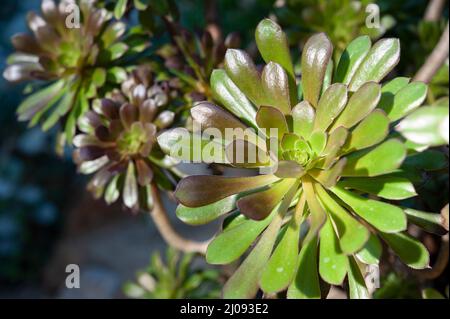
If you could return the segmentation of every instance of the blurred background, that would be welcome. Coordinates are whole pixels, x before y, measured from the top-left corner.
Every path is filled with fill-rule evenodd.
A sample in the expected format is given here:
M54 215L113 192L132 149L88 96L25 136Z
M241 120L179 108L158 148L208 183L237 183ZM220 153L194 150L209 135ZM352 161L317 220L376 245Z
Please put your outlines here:
M1 76L0 84L0 298L116 298L128 296L140 296L138 287L125 283L136 280L136 272L148 267L151 253L165 251L166 245L147 216L123 212L120 206L107 207L103 202L93 200L85 190L85 177L77 175L68 149L62 159L54 153L56 131L42 133L39 128L27 129L26 124L16 121L15 111L23 97L25 86L8 84ZM217 19L225 34L236 31L240 33L245 48L252 52L256 46L252 42L255 27L263 17L275 17L287 32L294 52L299 52L306 38L314 32L326 31L339 52L355 37L367 33L374 39L383 36L399 37L402 45L401 63L396 70L400 75L413 76L436 45L448 21L448 1L443 1L444 5L437 17L425 18L428 0L369 1L249 0L217 0ZM27 31L26 15L29 10L39 11L40 0L3 0L0 7L0 70L4 70L7 57L12 51L10 38L14 33ZM422 199L421 206L427 210L437 212L448 202L448 171L439 171L418 189ZM414 288L416 282L402 276L402 269L393 268L382 279L384 297L399 298L421 296ZM184 25L193 31L203 30L211 1L193 0L177 0ZM432 81L429 103L448 95L448 60ZM178 222L172 213L174 225L182 233L194 239L208 239L218 229L216 224L193 229ZM82 285L80 289L65 289L66 264L80 265ZM374 30L366 27L366 6L374 1L380 8L380 28ZM429 235L425 243L434 257L438 251L437 240ZM448 270L435 281L438 288L448 284ZM166 198L165 202L170 212L174 212L175 204ZM199 260L194 260L194 265L202 268L207 267ZM205 278L215 279L218 274L207 274ZM154 258L153 265L159 264Z

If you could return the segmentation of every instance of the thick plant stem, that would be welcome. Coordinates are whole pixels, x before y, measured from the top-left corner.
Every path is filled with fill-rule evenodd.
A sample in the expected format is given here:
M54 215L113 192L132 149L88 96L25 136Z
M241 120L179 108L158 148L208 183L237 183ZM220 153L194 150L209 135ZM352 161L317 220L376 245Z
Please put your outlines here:
M435 279L441 275L445 270L447 266L449 259L449 234L447 234L442 237L441 245L438 257L437 258L435 263L431 269L425 270L419 272L421 278L428 280Z
M425 13L424 18L425 21L437 21L441 17L445 4L446 0L430 0Z
M423 65L417 73L414 78L415 81L421 81L427 83L431 81L433 77L448 57L449 53L449 24L447 23L445 30L442 35L439 42L434 49Z
M156 185L152 185L152 192L154 203L154 207L150 214L155 224L161 235L167 244L183 252L188 253L195 253L206 254L206 250L209 243L209 241L201 242L194 241L183 237L174 229L168 216L161 199L160 192Z

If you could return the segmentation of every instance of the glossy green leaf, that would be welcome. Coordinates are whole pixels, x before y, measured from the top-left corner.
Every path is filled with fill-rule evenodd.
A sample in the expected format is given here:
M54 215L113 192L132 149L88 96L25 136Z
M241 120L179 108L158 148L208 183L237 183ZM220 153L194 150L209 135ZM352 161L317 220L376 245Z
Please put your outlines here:
M115 18L119 20L120 19L122 18L126 10L127 5L128 1L129 0L118 0L115 6L114 10L114 14Z
M340 177L343 170L346 164L347 159L343 158L342 158L335 164L330 168L328 169L323 170L319 169L312 169L308 172L310 176L311 176L325 187L328 188L335 186Z
M237 203L238 208L242 214L251 219L258 220L262 220L266 218L278 204L295 182L295 179L284 179L279 182L274 184L266 190L258 192L253 193L245 196L239 199Z
M338 116L346 105L347 101L347 89L345 85L339 83L335 83L329 87L323 94L320 99L317 108L316 115L314 125L314 131L325 131Z
M254 120L256 116L256 110L244 94L228 76L224 70L214 70L211 76L211 88L215 98L218 102L232 113L239 117L256 126Z
M262 84L264 92L266 97L265 106L271 106L279 109L283 114L289 114L291 109L291 102L289 88L289 83L288 76L285 70L278 64L273 62L269 62L264 68L261 77Z
M381 176L377 177L373 177L369 179L361 178L347 178L340 182L339 181L339 186L344 188L353 189L366 193L376 195L382 198L393 200L401 200L417 196L414 186L408 179L402 177L392 176Z
M183 179L179 182L176 190L175 195L181 204L190 207L198 207L210 204L225 198L229 196L261 187L271 184L279 179L273 175L262 175L247 177L233 177L215 176L201 175L199 176L190 176Z
M181 204L177 206L176 213L177 217L182 221L187 224L192 225L200 225L208 223L230 212L235 209L236 205L236 194L216 202L209 205L204 206L195 208L186 207Z
M301 225L305 207L305 198L302 196L293 216L290 221L282 238L271 257L261 277L260 285L262 290L267 293L273 293L281 291L287 288L295 275L298 255L299 251L299 243L300 225Z
M325 132L317 131L312 133L308 141L313 151L316 155L321 155L324 150L326 146L327 142L327 138L328 136Z
M374 148L353 153L347 156L347 164L343 171L342 176L376 176L391 173L397 170L403 162L406 156L406 148L403 143L396 139L390 139Z
M398 124L396 128L405 138L417 144L431 146L438 146L448 144L448 135L449 130L448 126L449 120L449 110L448 106L425 106L418 109L409 115Z
M382 253L382 246L377 236L371 233L369 238L365 245L364 246L356 255L357 258L362 262L369 265L377 265L379 264Z
M206 261L211 264L228 264L236 260L245 253L245 252L266 227L270 224L276 212L272 213L272 214L264 220L260 221L248 220L244 220L233 227L229 228L214 238L208 246L206 256Z
M313 238L315 238L324 224L327 218L326 212L317 198L313 186L314 182L311 177L305 175L302 179L303 188L306 198L310 212L310 214L308 218L309 222L309 229L307 234L303 241L305 243L306 243Z
M349 295L350 299L369 299L370 297L369 293L366 286L363 276L356 261L353 257L349 258L350 263L348 275L349 289Z
M21 103L17 109L16 113L18 114L19 121L28 121L41 110L45 108L61 90L64 86L65 82L61 80L54 83L30 95Z
M304 138L304 139L308 139L313 131L315 116L315 110L307 101L303 101L298 104L292 109L293 127L294 133Z
M332 59L330 59L329 63L328 63L324 78L322 87L321 91L321 95L328 89L332 82L332 79L334 67L334 63Z
M255 247L244 261L226 283L223 289L223 295L224 299L254 298L258 291L261 274L265 267L270 257L272 251L279 231L282 225L284 217L297 190L299 183L298 181L288 192L276 211L276 215L268 227L263 234Z
M417 269L423 269L429 267L429 254L427 250L423 244L409 235L405 233L396 233L392 234L380 233L381 237L387 242L390 247L403 262L412 268Z
M348 85L352 79L358 68L368 53L371 47L371 41L369 36L360 36L352 41L347 47L342 54L339 60L334 78L334 83L342 83Z
M313 237L310 241L305 243L302 247L298 259L298 263L296 275L287 292L287 299L321 299L321 294L317 263L317 237Z
M427 87L425 83L419 82L412 82L397 92L389 103L385 102L378 107L384 110L391 121L395 121L405 116L418 107L422 104L425 99L427 95Z
M283 114L277 109L272 107L266 106L262 106L258 111L256 117L256 121L259 127L267 130L266 132L267 136L270 132L270 129L274 128L278 130L278 137L280 141L284 134L288 132L288 128L286 120Z
M280 26L270 19L263 19L258 25L256 29L255 36L256 43L261 54L266 63L273 62L277 63L282 66L287 73L289 78L290 95L291 99L291 105L295 105L297 100L294 69L290 54L287 38Z
M369 223L379 230L388 233L393 233L405 230L407 225L406 221L406 217L402 209L396 206L382 202L362 197L344 189L338 186L336 186L330 189L334 193L343 201L352 208L355 212L357 214Z
M363 85L353 94L349 100L347 105L335 122L330 130L331 131L341 126L347 128L351 128L362 120L374 110L379 101L381 93L380 92L380 85L374 82L368 82Z
M332 221L329 217L320 231L319 265L319 272L322 279L326 282L333 285L341 285L348 271L348 260L347 255L343 254L339 245L339 240L333 227Z
M225 58L224 66L228 76L246 96L248 98L257 106L267 105L266 102L265 92L263 88L260 76L250 56L245 51L234 49L228 49Z
M326 157L322 161L318 167L325 169L329 169L334 162L336 161L340 151L342 147L345 143L348 137L349 132L346 128L342 127L338 127L338 128L332 131L329 136L325 149L321 154Z
M432 213L428 212L420 211L409 208L405 208L404 211L408 219L408 221L420 227L426 231L432 233L443 236L447 231L445 228L444 221L441 214Z
M400 43L398 39L382 39L374 44L358 68L349 85L349 91L357 91L363 84L370 81L379 82L396 66L400 58Z
M389 125L390 121L383 110L375 110L359 123L351 133L346 143L343 148L344 153L348 153L367 148L375 145L383 141L387 136L389 132Z
M301 61L301 65L302 77L301 81L304 99L309 102L312 106L317 107L327 67L333 52L333 47L327 36L323 33L312 35L306 43L303 49Z
M385 103L389 103L390 99L391 101L395 95L396 94L402 89L407 86L410 81L410 78L406 77L397 77L393 79L384 84L383 84L381 92L382 92L382 96L379 105L381 108L384 104Z
M206 135L193 134L184 128L176 128L164 132L157 137L158 143L162 150L167 154L174 158L191 162L220 163L228 163L227 159L225 155L225 141L216 139L212 140Z
M367 228L356 220L354 217L343 208L320 186L316 185L316 190L322 203L331 217L336 226L340 239L340 247L344 253L349 255L355 253L363 247L369 238L369 232Z
M422 298L425 299L432 299L437 300L442 299L446 299L445 297L436 290L432 288L427 288L422 291Z

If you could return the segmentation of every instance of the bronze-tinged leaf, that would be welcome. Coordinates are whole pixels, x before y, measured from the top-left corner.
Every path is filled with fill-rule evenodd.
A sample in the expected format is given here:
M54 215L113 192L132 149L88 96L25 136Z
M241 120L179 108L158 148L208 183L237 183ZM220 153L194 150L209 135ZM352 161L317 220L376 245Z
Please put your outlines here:
M146 162L142 159L137 159L136 162L137 173L138 181L139 185L144 186L148 185L152 180L153 178L153 172L152 170Z
M121 106L120 111L120 116L123 126L127 128L130 128L133 123L137 121L138 117L138 110L134 105L127 103L126 103Z
M296 179L286 179L272 185L269 189L251 194L241 198L237 201L237 206L241 213L247 217L254 220L262 220L266 218L272 211L281 200L290 188L295 183Z
M313 130L316 113L315 115L315 109L307 101L303 101L298 104L292 109L293 127L294 133L302 137L307 140L310 136Z
M238 128L244 130L248 127L242 123L242 122L230 113L226 111L222 108L217 106L210 102L204 101L196 104L191 110L191 115L193 119L201 125L202 130L211 128L215 128L219 130L223 134L225 134L227 128L230 129L234 129Z
M320 34L313 35L306 43L302 53L301 65L302 75L301 83L305 100L309 102L312 106L317 107L320 96L327 67L333 52L333 47L330 40L328 38L324 33L318 33Z
M291 109L290 95L289 90L289 82L288 77L285 70L278 64L273 62L269 62L264 68L261 76L263 88L264 89L267 101L267 106L271 106L277 108L284 114L289 114Z
M184 206L191 207L198 207L210 204L229 196L239 193L262 187L273 183L280 179L273 175L262 175L247 177L235 177L209 176L201 175L199 176L190 176L185 178L180 181L175 192L175 196Z
M339 115L346 105L347 103L347 88L344 84L336 83L329 87L323 94L318 103L314 125L314 131L326 131L331 124Z
M266 129L266 136L270 136L271 129L278 129L278 138L281 140L284 134L288 132L288 128L287 124L286 119L283 114L278 109L271 107L267 106L263 106L257 111L256 122L260 128Z

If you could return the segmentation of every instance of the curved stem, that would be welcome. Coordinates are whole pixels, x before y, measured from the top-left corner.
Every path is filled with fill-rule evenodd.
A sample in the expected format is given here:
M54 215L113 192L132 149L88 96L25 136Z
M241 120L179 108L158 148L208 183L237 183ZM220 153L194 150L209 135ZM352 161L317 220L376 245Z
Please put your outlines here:
M447 266L449 259L449 234L442 237L441 248L440 246L439 254L432 268L427 270L419 271L418 273L421 278L430 280L439 277L445 270Z
M429 84L433 77L448 57L449 53L449 25L448 23L438 43L430 55L427 59L424 64L417 73L414 78L415 81L422 81Z
M150 214L156 226L164 240L171 246L183 252L188 253L195 253L206 254L206 250L209 243L209 241L199 242L188 239L181 236L173 227L168 216L161 199L160 192L156 185L152 184L152 192L154 204L154 207Z
M430 0L425 12L424 19L426 21L437 21L441 17L445 4L446 0Z

